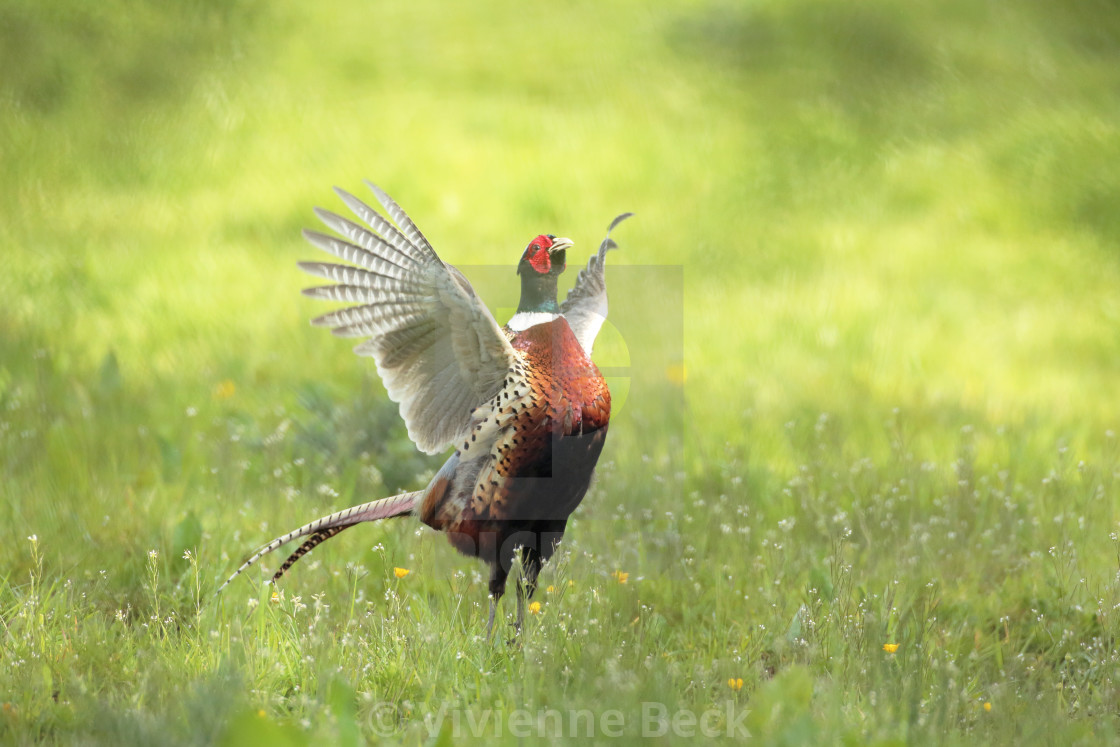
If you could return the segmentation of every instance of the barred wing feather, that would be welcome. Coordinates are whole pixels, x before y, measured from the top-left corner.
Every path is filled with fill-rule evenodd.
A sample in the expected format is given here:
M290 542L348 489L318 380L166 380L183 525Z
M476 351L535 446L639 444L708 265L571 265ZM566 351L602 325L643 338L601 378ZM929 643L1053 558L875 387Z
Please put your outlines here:
M590 258L586 267L580 272L574 285L561 306L561 311L584 351L590 357L595 339L607 315L608 306L604 271L606 254L618 245L610 238L610 233L619 223L634 214L629 212L617 216L611 223L597 253Z
M312 325L329 327L339 336L369 338L354 348L357 354L372 356L391 399L398 403L410 437L420 450L433 455L470 433L470 411L497 395L517 357L506 336L461 272L440 260L423 235L396 202L376 186L367 182L392 222L354 196L336 188L343 201L365 225L360 225L326 210L316 209L317 216L339 236L308 230L303 235L312 244L352 265L313 262L300 262L300 268L334 284L304 290L309 297L357 304L313 318Z

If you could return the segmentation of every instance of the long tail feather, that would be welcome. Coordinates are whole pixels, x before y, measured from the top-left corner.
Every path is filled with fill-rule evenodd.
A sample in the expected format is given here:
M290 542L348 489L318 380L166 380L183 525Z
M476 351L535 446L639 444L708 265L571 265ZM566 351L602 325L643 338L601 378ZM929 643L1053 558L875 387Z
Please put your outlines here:
M317 532L301 544L299 548L289 556L272 577L270 583L274 584L301 558L321 543L353 525L339 525Z
M315 535L303 544L285 563L274 577L274 581L311 549L344 529L359 523L373 521L412 513L423 491L415 491L378 500L356 506L325 516L277 538L263 546L239 567L218 589L218 594L237 577L263 557L291 541L310 535Z

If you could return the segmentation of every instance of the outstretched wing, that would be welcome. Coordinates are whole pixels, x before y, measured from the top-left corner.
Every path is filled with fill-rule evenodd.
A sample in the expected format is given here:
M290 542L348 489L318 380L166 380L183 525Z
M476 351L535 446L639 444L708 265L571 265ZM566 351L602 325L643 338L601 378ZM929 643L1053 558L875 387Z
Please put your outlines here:
M461 272L442 262L409 217L383 190L366 181L395 225L363 202L337 187L336 192L365 226L316 207L319 218L341 237L305 229L303 234L311 244L356 266L301 261L301 269L335 283L303 291L310 297L358 304L313 318L312 325L332 327L337 336L371 338L354 348L357 354L372 356L391 399L398 403L410 437L420 450L433 455L470 433L470 411L498 394L517 356L495 320Z
M606 255L609 250L618 246L610 237L610 232L621 222L634 214L627 212L616 217L611 223L596 255L591 256L585 269L581 270L574 285L561 306L561 311L586 354L590 357L594 341L608 312L608 306L604 272Z

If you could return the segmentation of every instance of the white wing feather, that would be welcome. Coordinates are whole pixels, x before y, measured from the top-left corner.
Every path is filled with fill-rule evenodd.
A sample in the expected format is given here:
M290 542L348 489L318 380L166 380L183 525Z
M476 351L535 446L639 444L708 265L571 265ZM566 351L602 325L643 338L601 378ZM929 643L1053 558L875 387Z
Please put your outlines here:
M621 222L634 214L626 212L616 217L611 223L597 253L590 258L585 269L581 270L574 285L561 306L561 313L567 320L575 336L586 353L590 358L595 339L608 313L608 305L604 273L606 253L617 245L610 237L610 232Z
M355 348L357 354L372 356L391 399L398 403L410 437L423 452L435 454L470 434L472 410L498 394L517 357L505 335L464 276L457 269L442 262L405 212L382 189L367 183L396 226L356 197L336 188L336 192L368 228L325 210L315 209L322 222L345 239L306 229L303 234L310 243L358 267L316 262L300 262L301 269L335 283L303 291L310 297L360 304L318 316L311 324L332 327L336 336L369 337Z

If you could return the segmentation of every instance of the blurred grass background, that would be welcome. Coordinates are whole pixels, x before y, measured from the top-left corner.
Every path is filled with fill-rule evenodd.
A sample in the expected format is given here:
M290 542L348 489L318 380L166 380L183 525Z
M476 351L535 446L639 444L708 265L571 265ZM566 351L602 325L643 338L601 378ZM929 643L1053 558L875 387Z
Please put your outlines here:
M649 312L659 322L599 350L601 362L683 337L683 360L633 372L647 396L629 398L614 422L603 475L572 542L574 574L609 573L617 564L656 578L683 556L806 581L835 551L833 510L878 517L881 535L867 529L845 553L886 574L885 567L946 507L944 496L980 474L1011 496L1026 484L1015 509L962 489L941 549L922 553L914 601L928 576L954 580L961 619L984 628L1054 590L1003 572L1038 550L1076 544L1088 575L1105 583L1114 568L1117 445L1112 431L1120 422L1120 10L1113 3L816 1L508 4L5 1L0 5L0 569L9 621L22 610L35 567L58 587L88 585L87 623L110 629L119 609L149 610L158 594L147 552L161 548L164 593L183 595L193 561L207 590L255 543L350 501L421 484L437 462L415 454L370 365L305 323L322 309L297 294L308 281L293 266L313 254L298 229L313 224L312 205L339 208L329 186L357 191L368 176L400 200L448 263L511 268L508 287L488 282L484 296L496 309L515 305L512 265L527 239L543 231L573 236L573 269L621 211L638 215L618 230L623 251L611 255L616 267L679 267L684 281L680 320ZM67 728L143 738L142 720L89 727L81 704L129 702L118 680L127 681L135 663L56 664L48 685L12 674L19 739L60 737ZM754 626L772 609L785 624L804 599L777 589L737 607L721 601L717 621L736 620L756 679L749 678L744 698L768 672L773 643ZM227 618L196 625L222 630L222 653L167 654L167 672L149 700L213 672L265 689L256 666L230 653ZM372 530L352 545L318 552L338 565L384 537L388 564L405 565L416 542L409 529ZM899 737L883 722L856 719L837 694L833 721L807 704L823 732ZM427 588L433 601L453 568L470 566L427 536L419 545L432 557ZM791 517L801 559L777 561L764 528ZM711 521L659 518L719 495L754 514L712 506ZM910 514L882 508L898 480L932 481L916 492ZM612 315L642 319L650 293L612 292ZM681 578L667 572L650 596L678 606ZM985 563L954 548L973 535L992 553ZM973 728L951 709L925 725ZM1056 699L1039 719L1085 714ZM311 572L294 583L308 594L326 582ZM1083 475L1059 490L1044 482L1054 475ZM455 636L476 626L478 614L455 621Z

